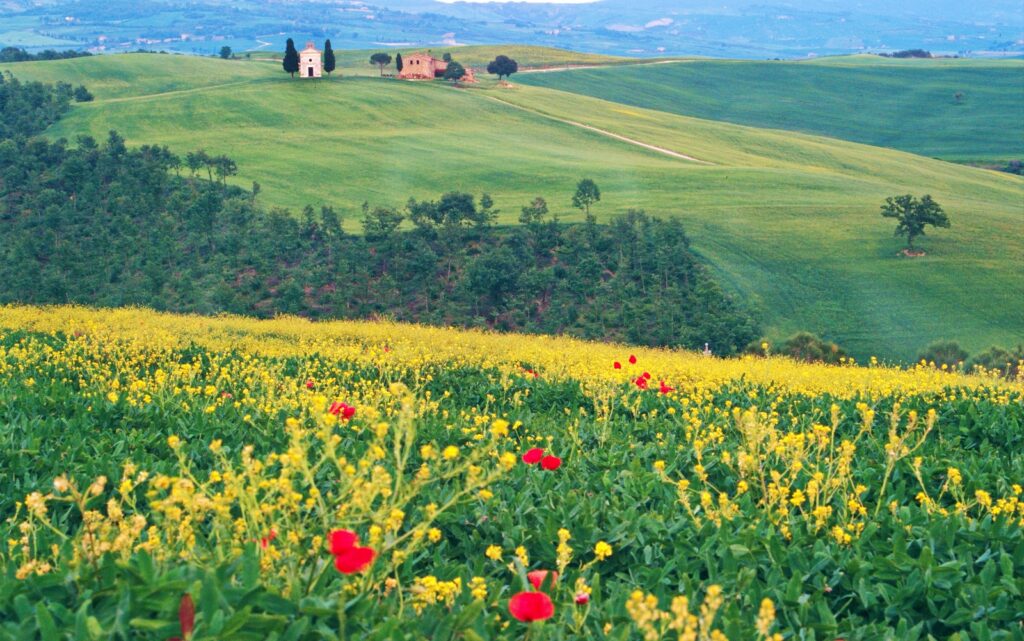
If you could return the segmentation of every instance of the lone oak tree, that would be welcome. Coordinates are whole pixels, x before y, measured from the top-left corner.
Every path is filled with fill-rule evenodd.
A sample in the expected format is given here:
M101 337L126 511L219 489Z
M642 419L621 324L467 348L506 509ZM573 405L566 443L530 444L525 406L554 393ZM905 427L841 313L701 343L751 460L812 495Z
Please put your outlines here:
M907 237L907 250L913 250L913 242L916 237L925 235L925 227L930 225L935 227L950 228L950 220L939 204L932 199L930 195L924 195L919 201L915 196L909 194L905 195L888 197L885 203L881 208L881 216L888 218L894 218L898 221L894 235Z
M498 76L500 82L504 76L506 79L518 71L518 63L514 60L505 55L499 55L487 65L487 72Z

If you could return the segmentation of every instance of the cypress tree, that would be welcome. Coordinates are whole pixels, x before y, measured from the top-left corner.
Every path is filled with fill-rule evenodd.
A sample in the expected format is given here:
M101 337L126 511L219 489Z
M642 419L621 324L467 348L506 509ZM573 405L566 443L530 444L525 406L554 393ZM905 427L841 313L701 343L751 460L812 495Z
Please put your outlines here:
M398 53L396 56L395 63L398 73L401 73L402 69L403 69L404 65L401 53Z
M324 70L328 75L336 69L336 59L329 39L326 39L324 47Z
M299 71L299 55L291 38L288 38L286 44L286 48L283 61L283 67L284 71L290 73L293 78L294 74Z

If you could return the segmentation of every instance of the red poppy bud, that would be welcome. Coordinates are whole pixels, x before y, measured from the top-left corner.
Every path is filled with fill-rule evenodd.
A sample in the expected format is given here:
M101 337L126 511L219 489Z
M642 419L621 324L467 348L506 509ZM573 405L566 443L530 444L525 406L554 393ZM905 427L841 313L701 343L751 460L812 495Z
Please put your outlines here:
M645 379L649 380L651 379L651 375L650 373L645 371L642 375Z
M348 530L335 530L329 533L329 541L331 554L336 555L341 554L354 547L358 544L358 537L355 532Z
M634 355L630 355L628 360L630 364L636 364L637 360L637 357Z
M179 621L183 640L187 641L191 636L194 629L195 613L195 605L190 595L186 593L182 596L179 607Z
M545 470L551 471L556 470L561 466L562 460L558 457L551 455L542 457L544 458L541 461L541 467Z
M613 368L616 369L621 369L622 366L620 362L616 361L613 364Z
M559 575L557 572L545 570L535 570L527 573L527 578L530 583L536 590L540 590L549 574L551 575L550 581L550 585L553 585L558 579Z
M315 385L315 383L312 379L308 379L305 383L305 387L310 390L314 389Z
M512 597L509 602L509 613L518 620L524 622L543 621L554 615L554 606L549 596L541 592L520 592Z
M522 457L523 462L530 465L540 462L544 456L544 450L540 448L532 448L525 453Z
M589 603L590 597L589 593L583 592L578 592L575 598L575 603L578 605L584 605Z
M374 560L376 553L372 548L355 546L350 548L339 554L335 555L335 565L337 570L344 574L351 574L360 572L366 569Z

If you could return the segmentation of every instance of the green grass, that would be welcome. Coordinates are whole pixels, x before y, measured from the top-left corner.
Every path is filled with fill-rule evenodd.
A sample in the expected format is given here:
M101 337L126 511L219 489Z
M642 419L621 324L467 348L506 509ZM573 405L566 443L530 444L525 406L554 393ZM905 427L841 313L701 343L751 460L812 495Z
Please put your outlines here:
M1006 160L1024 157L1024 61L932 60L898 60L865 55L804 62L699 61L625 68L607 68L516 76L517 82L580 93L617 102L680 114L755 126L807 132L953 160ZM963 92L962 102L955 101L954 93Z
M654 214L681 216L694 238L694 245L732 290L763 311L773 339L804 329L824 334L863 358L869 355L909 359L933 339L956 339L972 351L1024 339L1024 238L1020 233L1024 182L1018 177L936 161L901 152L801 134L751 128L653 111L538 87L499 88L488 81L473 89L453 90L439 84L348 78L317 82L292 80L269 65L178 57L131 55L17 65L18 76L51 80L65 77L93 88L98 100L77 106L50 134L70 138L84 131L100 138L115 127L132 143L164 143L180 154L197 148L234 157L242 168L237 184L261 183L265 203L297 209L306 204L334 204L346 218L348 231L357 232L360 203L400 205L409 197L433 197L449 189L492 193L504 222L515 222L520 207L539 193L565 221L582 217L568 205L577 179L590 176L601 186L604 198L595 210L601 218L639 206ZM923 239L927 258L899 260L891 222L878 216L878 206L888 194L931 193L949 212L954 226ZM568 124L567 118L696 157L710 164L680 160ZM676 65L622 69L621 73L643 73Z

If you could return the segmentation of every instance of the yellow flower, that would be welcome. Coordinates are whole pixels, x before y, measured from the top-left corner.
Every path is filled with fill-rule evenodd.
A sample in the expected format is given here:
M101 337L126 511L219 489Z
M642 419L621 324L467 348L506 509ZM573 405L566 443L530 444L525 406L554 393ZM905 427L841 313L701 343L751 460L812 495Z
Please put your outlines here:
M181 446L181 441L179 437L175 435L172 435L167 438L167 442L168 446L172 449L177 449Z
M603 541L598 541L594 548L594 552L597 560L601 561L611 556L613 551L611 546L607 542Z
M459 448L453 445L450 445L443 449L442 455L445 460L452 460L456 459L459 455Z
M491 426L491 434L496 438L506 437L509 433L509 422L503 419L496 419Z
M514 468L518 460L515 454L509 452L505 452L499 457L499 461L503 468L507 470L510 470Z
M502 548L497 545L490 545L486 548L485 555L486 557L494 561L500 561L502 557Z
M436 543L441 540L442 536L440 529L436 528L430 528L427 533L428 538L432 543Z
M657 471L662 473L665 469L666 465L664 460L658 460L653 463L653 468Z

